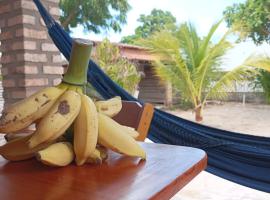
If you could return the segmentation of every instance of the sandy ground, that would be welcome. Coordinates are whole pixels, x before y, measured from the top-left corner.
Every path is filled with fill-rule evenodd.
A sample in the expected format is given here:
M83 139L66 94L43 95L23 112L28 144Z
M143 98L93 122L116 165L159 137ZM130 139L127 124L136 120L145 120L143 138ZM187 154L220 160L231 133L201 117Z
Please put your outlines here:
M203 114L204 118L203 124L231 131L270 137L270 105L259 105L247 104L244 106L239 103L227 103L223 105L210 105L206 107ZM171 199L174 200L270 200L270 194L254 190L225 180L206 172L202 172L191 182ZM191 120L195 119L192 111L173 110L175 111L168 111L179 116Z

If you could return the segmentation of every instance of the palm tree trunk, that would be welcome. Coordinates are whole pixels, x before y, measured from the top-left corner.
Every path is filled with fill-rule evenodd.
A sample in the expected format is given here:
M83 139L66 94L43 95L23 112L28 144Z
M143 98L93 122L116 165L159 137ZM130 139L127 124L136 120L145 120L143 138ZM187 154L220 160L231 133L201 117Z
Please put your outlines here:
M202 113L202 107L200 106L196 108L195 111L195 119L197 122L201 122L203 120Z
M195 119L197 122L201 122L203 120L202 113L202 106L201 102L197 96L196 98L196 102L197 106L195 108Z

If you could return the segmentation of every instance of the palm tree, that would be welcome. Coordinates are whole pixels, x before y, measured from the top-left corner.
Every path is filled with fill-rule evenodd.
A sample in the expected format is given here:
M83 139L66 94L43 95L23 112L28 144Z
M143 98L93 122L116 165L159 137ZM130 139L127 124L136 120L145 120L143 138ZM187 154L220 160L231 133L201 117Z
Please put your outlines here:
M235 81L244 81L258 72L255 67L269 70L270 60L263 57L249 58L241 65L226 73L222 73L221 65L224 54L230 49L232 48L232 44L226 40L231 31L226 32L220 40L215 43L212 40L214 34L221 22L221 21L212 26L208 34L202 38L198 35L194 26L189 23L182 24L174 34L165 30L154 34L149 38L139 41L139 44L148 47L150 52L157 54L158 59L154 63L155 68L157 75L161 77L164 81L169 81L176 90L182 94L180 96L191 102L195 111L195 117L196 121L202 121L202 111L207 99L212 98L221 98L226 96L228 91L229 91L233 88Z

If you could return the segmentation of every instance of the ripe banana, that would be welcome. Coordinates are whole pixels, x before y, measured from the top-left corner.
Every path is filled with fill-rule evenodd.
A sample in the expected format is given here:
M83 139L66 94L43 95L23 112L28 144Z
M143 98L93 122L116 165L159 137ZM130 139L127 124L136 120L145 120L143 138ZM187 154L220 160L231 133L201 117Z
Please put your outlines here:
M142 148L130 135L126 134L121 125L116 122L112 119L104 114L98 113L99 126L98 143L112 150L122 154L129 155L127 156L141 157L142 159L146 159L146 154L144 150Z
M81 95L81 106L80 111L74 123L74 149L76 157L76 164L79 165L83 165L91 154L94 151L97 144L98 132L98 120L97 111L94 103L89 97L85 95Z
M45 115L55 102L59 96L63 94L67 87L50 87L43 89L27 98L12 105L5 110L4 110L0 119L0 132L5 133L11 133L23 129L27 127L35 121Z
M99 101L95 102L95 104L97 108L98 112L99 112L106 115L110 117L112 117L116 115L120 112L122 108L122 104L121 97L117 96L115 97L105 101Z
M139 134L134 128L122 125L121 125L124 131L129 135L136 140L136 139L139 135Z
M29 141L29 147L33 148L34 147L44 142L52 141L56 139L65 133L65 132L70 126L79 113L81 105L81 98L79 94L74 91L70 90L67 90L57 101L49 111L40 122L37 126L37 129L32 136Z
M106 160L108 156L107 151L104 147L97 147L91 154L87 159L88 160L85 162L89 163L96 164L100 164L104 161L102 160Z
M56 143L49 146L47 148L40 151L36 154L36 158L40 161L46 165L53 166L65 166L69 164L73 161L74 157L74 154L72 144L68 142L59 142L61 143Z
M40 144L34 148L29 148L28 144L28 140L30 139L32 135L28 135L28 136L21 137L13 140L0 147L0 155L1 155L8 160L13 161L17 161L29 159L33 157L34 157L35 153L49 146L52 142Z

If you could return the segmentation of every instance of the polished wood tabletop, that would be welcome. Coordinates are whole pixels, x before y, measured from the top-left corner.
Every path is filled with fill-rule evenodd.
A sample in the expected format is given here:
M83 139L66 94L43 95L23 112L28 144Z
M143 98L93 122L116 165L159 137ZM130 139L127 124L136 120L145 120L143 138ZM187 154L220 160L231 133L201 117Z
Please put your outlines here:
M96 200L124 200L169 199L175 194L205 168L207 164L207 158L205 152L194 148L178 146L147 143L141 143L147 154L147 161L141 161L137 158L130 158L113 152L109 152L109 156L107 161L100 165L86 165L79 167L74 164L66 167L58 168L49 167L45 166L34 159L26 161L14 162L9 162L0 157L0 199L3 200L64 200L82 200L87 199Z

